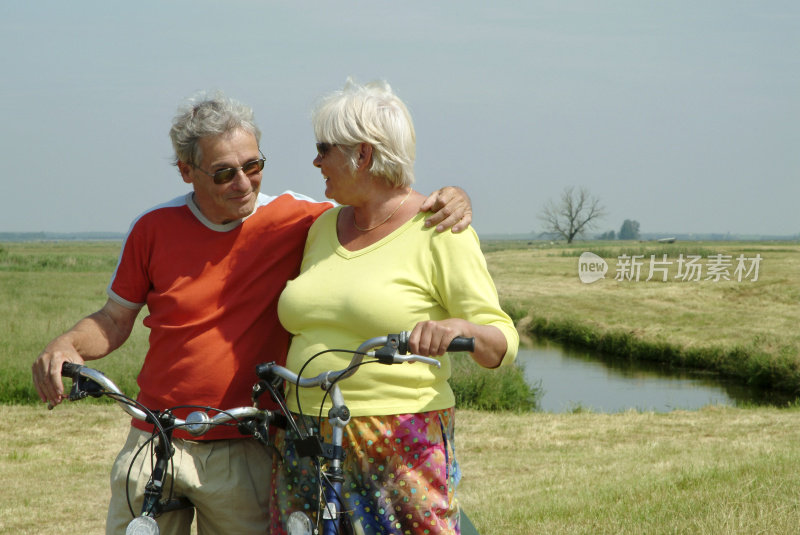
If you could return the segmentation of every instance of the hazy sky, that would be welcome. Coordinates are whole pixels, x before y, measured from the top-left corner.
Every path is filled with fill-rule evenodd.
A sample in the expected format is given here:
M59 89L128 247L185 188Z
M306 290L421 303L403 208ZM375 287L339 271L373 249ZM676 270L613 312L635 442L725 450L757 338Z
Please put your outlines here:
M642 232L686 233L800 234L800 3L796 1L476 1L332 1L182 0L159 1L5 0L0 5L0 151L3 174L0 184L0 231L124 231L140 211L188 191L171 162L168 128L179 102L201 89L218 89L253 106L263 131L262 148L268 159L262 190L270 194L290 189L323 199L322 175L310 164L316 152L308 114L317 97L341 87L349 74L361 82L385 78L410 107L418 133L417 188L425 193L449 183L463 186L473 198L476 230L482 234L542 231L537 215L547 200L556 198L567 185L584 186L600 198L609 212L596 231L618 230L625 218L639 221Z

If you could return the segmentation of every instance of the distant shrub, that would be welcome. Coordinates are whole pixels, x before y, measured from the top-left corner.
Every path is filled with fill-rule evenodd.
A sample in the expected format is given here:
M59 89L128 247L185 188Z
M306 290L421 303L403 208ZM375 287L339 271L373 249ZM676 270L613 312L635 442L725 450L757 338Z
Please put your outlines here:
M455 395L457 408L491 411L528 412L539 409L539 400L542 394L541 388L529 385L525 380L523 369L519 366L506 367L495 369L485 369L474 362L467 354L457 355L452 358L453 366L452 376L450 383Z
M509 316L515 324L528 315L530 310L529 306L516 302L509 302L507 301L502 303L502 308Z

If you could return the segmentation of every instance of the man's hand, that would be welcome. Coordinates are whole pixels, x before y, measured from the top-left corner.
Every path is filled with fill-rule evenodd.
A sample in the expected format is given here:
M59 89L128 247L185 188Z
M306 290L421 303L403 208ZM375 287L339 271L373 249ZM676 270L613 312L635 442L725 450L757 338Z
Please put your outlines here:
M470 198L462 188L448 186L434 192L422 203L420 211L429 211L434 212L425 222L426 226L436 226L436 231L441 232L449 228L455 233L465 230L470 224L472 220L472 208Z
M48 403L49 409L59 404L65 397L61 373L62 363L71 362L78 364L83 364L84 360L70 343L63 337L59 337L48 345L35 361L32 367L33 382L41 400Z
M130 336L139 309L129 309L109 299L103 308L93 314L84 318L68 331L52 341L37 358L32 367L32 376L34 385L41 400L48 403L50 408L58 404L65 398L61 370L63 362L82 364L86 361L101 358L120 346Z

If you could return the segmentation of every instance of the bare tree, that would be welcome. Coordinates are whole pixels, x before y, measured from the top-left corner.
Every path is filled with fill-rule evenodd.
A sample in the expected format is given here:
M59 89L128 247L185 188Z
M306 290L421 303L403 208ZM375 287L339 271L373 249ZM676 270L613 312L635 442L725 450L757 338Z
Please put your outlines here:
M548 231L562 236L568 243L572 243L573 239L584 231L593 227L599 219L605 215L605 210L601 205L599 199L593 196L583 187L576 189L572 186L565 188L558 203L548 201L540 218L545 224Z

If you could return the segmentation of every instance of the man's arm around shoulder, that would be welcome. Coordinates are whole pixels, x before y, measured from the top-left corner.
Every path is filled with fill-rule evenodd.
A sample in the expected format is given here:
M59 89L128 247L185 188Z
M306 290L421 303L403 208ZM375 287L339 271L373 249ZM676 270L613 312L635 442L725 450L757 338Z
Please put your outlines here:
M464 190L458 187L448 186L436 191L426 198L421 207L420 211L430 211L434 213L425 221L427 227L435 226L438 233L452 227L452 232L457 233L468 228L472 220L472 207L470 198Z

